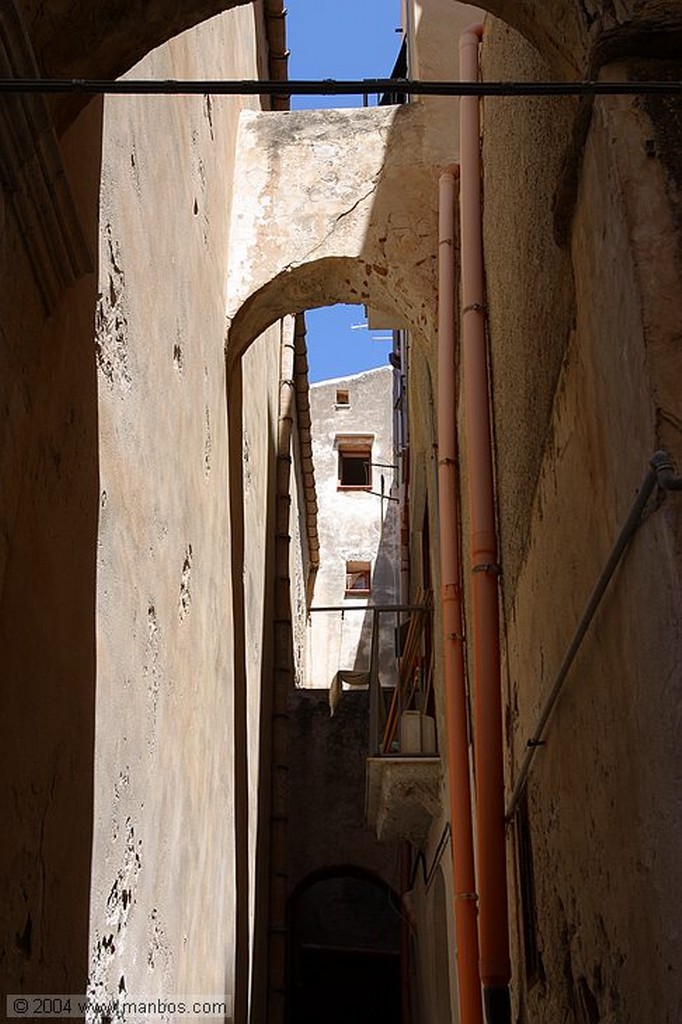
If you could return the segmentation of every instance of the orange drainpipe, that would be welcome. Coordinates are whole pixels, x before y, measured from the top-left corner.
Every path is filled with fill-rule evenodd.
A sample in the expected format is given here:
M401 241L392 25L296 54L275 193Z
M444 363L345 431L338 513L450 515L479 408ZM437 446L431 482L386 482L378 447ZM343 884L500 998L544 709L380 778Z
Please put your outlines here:
M467 466L470 506L474 668L474 720L477 821L477 870L480 902L479 923L480 969L488 1024L509 1024L511 1017L509 983L511 978L507 898L498 587L499 572L494 500L493 471L485 326L479 135L479 105L477 97L460 98L460 210L462 283L461 287L462 317L461 341L466 418ZM460 37L460 79L465 82L478 82L478 52L484 26L476 24Z
M442 172L439 182L438 415L438 479L444 680L448 751L448 767L455 901L454 907L457 944L458 983L461 1024L483 1024L478 959L477 912L471 803L467 701L464 664L457 483L455 327L455 232L456 178L460 170L455 168Z

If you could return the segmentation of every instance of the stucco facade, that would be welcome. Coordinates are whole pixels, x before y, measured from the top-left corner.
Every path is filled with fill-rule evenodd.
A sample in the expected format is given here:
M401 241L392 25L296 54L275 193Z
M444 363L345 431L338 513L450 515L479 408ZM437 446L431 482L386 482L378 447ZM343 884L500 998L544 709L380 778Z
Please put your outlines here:
M235 861L234 829L232 644L228 551L226 547L228 439L224 410L223 279L231 198L231 178L223 171L231 162L240 103L193 99L173 103L164 98L122 106L113 99L104 104L98 303L94 330L98 370L101 499L98 538L96 647L97 705L90 988L97 996L119 991L162 996L169 985L185 992L234 991L234 977L225 979L225 964L234 963L235 881L225 876L224 864ZM215 74L254 73L257 66L253 13L244 7L171 42L130 71L137 77L189 77L212 66ZM271 342L251 349L247 374L263 400L248 407L244 429L245 517L252 524L272 517L270 445L277 414L278 348ZM249 749L257 766L260 671L265 652L262 637L265 533L247 531L246 599ZM255 857L254 813L248 859ZM193 838L181 846L171 838L179 833ZM149 228L164 219L170 221L163 232ZM197 856L200 872L189 869Z
M399 604L399 548L395 452L393 440L393 369L389 366L311 385L312 436L318 501L318 529L320 537L320 568L316 578L314 607L331 607L336 611L311 613L308 632L309 652L306 686L330 688L338 671L369 672L372 615L361 610L369 605ZM379 638L380 673L382 686L395 686L394 616L381 619ZM344 453L368 462L359 473L366 472L366 486L344 484L342 464Z

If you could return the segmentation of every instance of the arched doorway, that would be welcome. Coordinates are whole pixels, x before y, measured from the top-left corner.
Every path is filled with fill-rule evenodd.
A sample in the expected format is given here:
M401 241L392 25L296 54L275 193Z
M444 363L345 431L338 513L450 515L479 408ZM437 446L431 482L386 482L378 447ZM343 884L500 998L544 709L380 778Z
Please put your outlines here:
M397 1024L401 1019L400 956L400 924L398 896L385 882L363 869L346 866L313 873L298 886L289 901L289 919L288 1020L293 1024L317 1024L322 1019L328 1024Z

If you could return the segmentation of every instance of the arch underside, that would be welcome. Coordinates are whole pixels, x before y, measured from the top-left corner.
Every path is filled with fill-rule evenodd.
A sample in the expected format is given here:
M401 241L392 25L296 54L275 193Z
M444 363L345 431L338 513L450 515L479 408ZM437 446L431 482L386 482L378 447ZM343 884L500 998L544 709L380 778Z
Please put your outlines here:
M432 316L435 312L435 300L418 315L411 296L399 290L400 285L392 286L391 278L373 279L371 266L358 257L327 257L279 274L250 298L239 311L232 322L228 335L228 362L231 366L258 336L275 322L285 316L320 307L338 304L362 304L381 318L381 323L393 328L409 327L417 336L432 329Z

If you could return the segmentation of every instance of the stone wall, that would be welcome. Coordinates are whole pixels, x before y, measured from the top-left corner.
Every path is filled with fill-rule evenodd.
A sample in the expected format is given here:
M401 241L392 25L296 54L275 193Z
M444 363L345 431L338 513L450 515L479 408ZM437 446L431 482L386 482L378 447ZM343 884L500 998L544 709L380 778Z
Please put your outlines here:
M312 873L324 869L350 865L365 868L397 889L395 849L390 843L380 843L365 822L365 776L369 734L369 693L353 692L344 695L335 715L331 717L326 695L318 691L300 690L291 694L288 708L290 725L288 883L289 894Z
M664 130L639 100L597 100L583 144L570 100L486 100L484 116L485 232L503 594L506 617L506 711L509 785L515 780L524 749L582 611L657 447L664 443L680 460L679 388L675 399L666 383L678 376L680 314L671 301L679 271L679 239L674 220L675 183L655 147ZM681 698L674 683L680 664L680 513L674 496L652 505L611 584L572 669L528 779L528 806L535 884L539 969L526 981L517 857L510 858L510 880L516 918L514 994L520 1020L597 1023L679 1018L679 927L670 908L679 904L680 819L671 780L681 771L675 738ZM530 46L502 24L490 21L483 50L486 78L544 78L548 72ZM562 193L562 173L580 181L563 248L552 237ZM618 81L629 76L628 66L604 71ZM568 167L557 158L569 149Z
M91 855L95 677L95 584L98 493L98 418L93 342L93 321L98 283L91 272L47 306L41 264L30 257L45 244L45 225L38 208L22 231L15 213L21 189L38 196L31 183L36 167L34 154L23 167L17 193L0 191L2 290L0 296L0 388L3 412L0 436L0 626L3 654L0 712L4 726L0 796L4 835L0 853L1 965L3 992L84 992L87 969L89 878ZM94 102L55 148L64 175L51 200L61 192L78 211L77 226L93 256L97 251L98 191L101 142L101 103ZM4 168L13 155L4 142L2 155ZM42 138L43 153L49 152L50 134Z
M236 132L241 100L215 97L146 97L105 103L99 295L96 316L101 480L97 583L97 714L90 984L94 992L126 992L131 998L178 993L234 994L235 888L233 690L233 637L228 498L228 461L241 458L244 472L247 709L250 778L248 862L252 879L256 841L261 675L267 667L270 638L264 604L268 525L272 522L280 331L259 339L245 357L245 408L242 452L227 435L225 361L225 287ZM253 9L243 6L157 49L130 73L138 78L255 77L259 70ZM253 921L253 888L240 894Z

